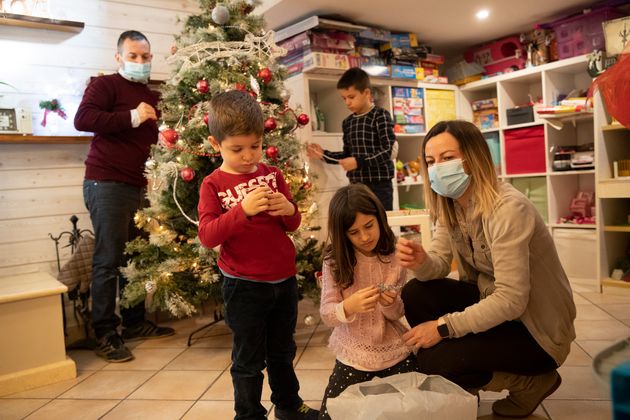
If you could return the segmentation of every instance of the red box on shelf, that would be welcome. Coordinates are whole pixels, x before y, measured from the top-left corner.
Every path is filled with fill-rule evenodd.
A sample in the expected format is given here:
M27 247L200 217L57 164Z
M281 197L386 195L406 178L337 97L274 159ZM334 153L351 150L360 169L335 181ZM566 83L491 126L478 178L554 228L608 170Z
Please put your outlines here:
M523 51L519 36L511 36L490 43L477 46L470 49L464 52L464 58L468 63L476 62L483 66L485 70L485 74L489 75L501 72L508 72L525 68L525 55Z
M545 157L544 132L544 125L508 130L504 131L505 139L505 148L506 174L512 174L543 173L546 171Z

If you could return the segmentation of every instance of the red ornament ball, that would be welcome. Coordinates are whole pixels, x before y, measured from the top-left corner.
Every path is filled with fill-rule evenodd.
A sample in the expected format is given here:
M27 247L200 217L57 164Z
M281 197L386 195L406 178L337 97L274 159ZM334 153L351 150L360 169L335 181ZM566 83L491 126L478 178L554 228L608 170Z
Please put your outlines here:
M275 119L276 118L270 117L265 120L264 125L265 132L269 132L275 130L277 127L277 123Z
M208 125L209 117L207 113L205 113L203 117L204 124L207 125Z
M207 80L199 80L196 85L197 90L201 93L207 93L209 90L209 84Z
M235 89L241 91L245 91L247 90L247 86L245 84L241 83L236 83L235 85Z
M183 180L187 182L189 182L193 180L195 176L195 172L192 168L188 167L184 167L180 172L180 175Z
M270 69L265 67L258 72L258 77L264 84L268 84L272 79L273 75Z
M162 141L166 146L170 148L174 146L178 140L179 136L176 130L172 129L169 128L160 132L160 136L162 140Z
M266 150L265 153L268 158L275 161L277 159L279 151L277 147L273 146L269 146Z
M308 115L304 113L301 113L297 118L297 122L300 126L304 126L308 124L310 120Z

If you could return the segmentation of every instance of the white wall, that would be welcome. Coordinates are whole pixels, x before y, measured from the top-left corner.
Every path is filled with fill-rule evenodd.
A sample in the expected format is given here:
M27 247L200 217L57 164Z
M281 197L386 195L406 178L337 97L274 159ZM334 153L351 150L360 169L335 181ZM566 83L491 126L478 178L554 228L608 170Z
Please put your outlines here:
M114 56L117 38L122 31L132 29L141 31L150 39L154 55L152 79L168 79L169 70L164 59L169 55L174 35L180 33L183 23L177 20L198 11L198 3L194 0L50 0L50 18L85 22L85 28L79 33L74 33L0 25L0 81L12 84L17 92L0 84L0 107L24 107L32 109L34 135L80 135L73 127L73 119L87 81L100 72L109 73L116 71ZM79 228L91 228L82 197L83 163L89 144L9 144L0 142L0 276L37 270L57 273L54 244L47 234L56 234L71 229L70 216L76 214L79 218ZM58 98L69 116L65 121L53 114L49 114L47 127L41 127L40 122L43 114L38 105L40 101ZM67 259L70 249L62 248L62 258Z

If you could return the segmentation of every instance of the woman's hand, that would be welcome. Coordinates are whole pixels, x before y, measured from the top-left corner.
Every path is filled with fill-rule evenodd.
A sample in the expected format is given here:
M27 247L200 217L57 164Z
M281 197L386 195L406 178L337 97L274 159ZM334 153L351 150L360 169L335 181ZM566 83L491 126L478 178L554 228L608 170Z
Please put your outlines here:
M376 303L379 298L380 292L375 286L370 286L357 291L343 301L343 306L346 316L349 317L356 313L362 313L371 312L375 309Z
M429 348L439 343L442 339L437 329L438 320L421 323L405 333L402 337L406 345L415 349L424 348Z
M421 245L404 238L399 238L396 244L396 257L399 261L401 266L414 270L418 268L423 264L427 257L427 253Z
M314 159L323 160L324 152L323 148L318 144L314 143L309 143L306 150L308 158Z

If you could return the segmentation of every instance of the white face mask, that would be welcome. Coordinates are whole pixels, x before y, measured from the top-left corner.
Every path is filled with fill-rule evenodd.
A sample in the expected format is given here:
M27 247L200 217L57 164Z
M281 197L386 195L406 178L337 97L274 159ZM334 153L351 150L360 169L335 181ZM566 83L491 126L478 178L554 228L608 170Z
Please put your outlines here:
M461 197L467 189L470 183L470 176L464 171L462 158L435 164L428 168L428 174L432 189L439 195L453 199L457 199Z
M151 62L141 63L137 63L133 62L123 61L123 65L118 71L121 76L128 80L133 82L148 83L149 78L151 70Z

